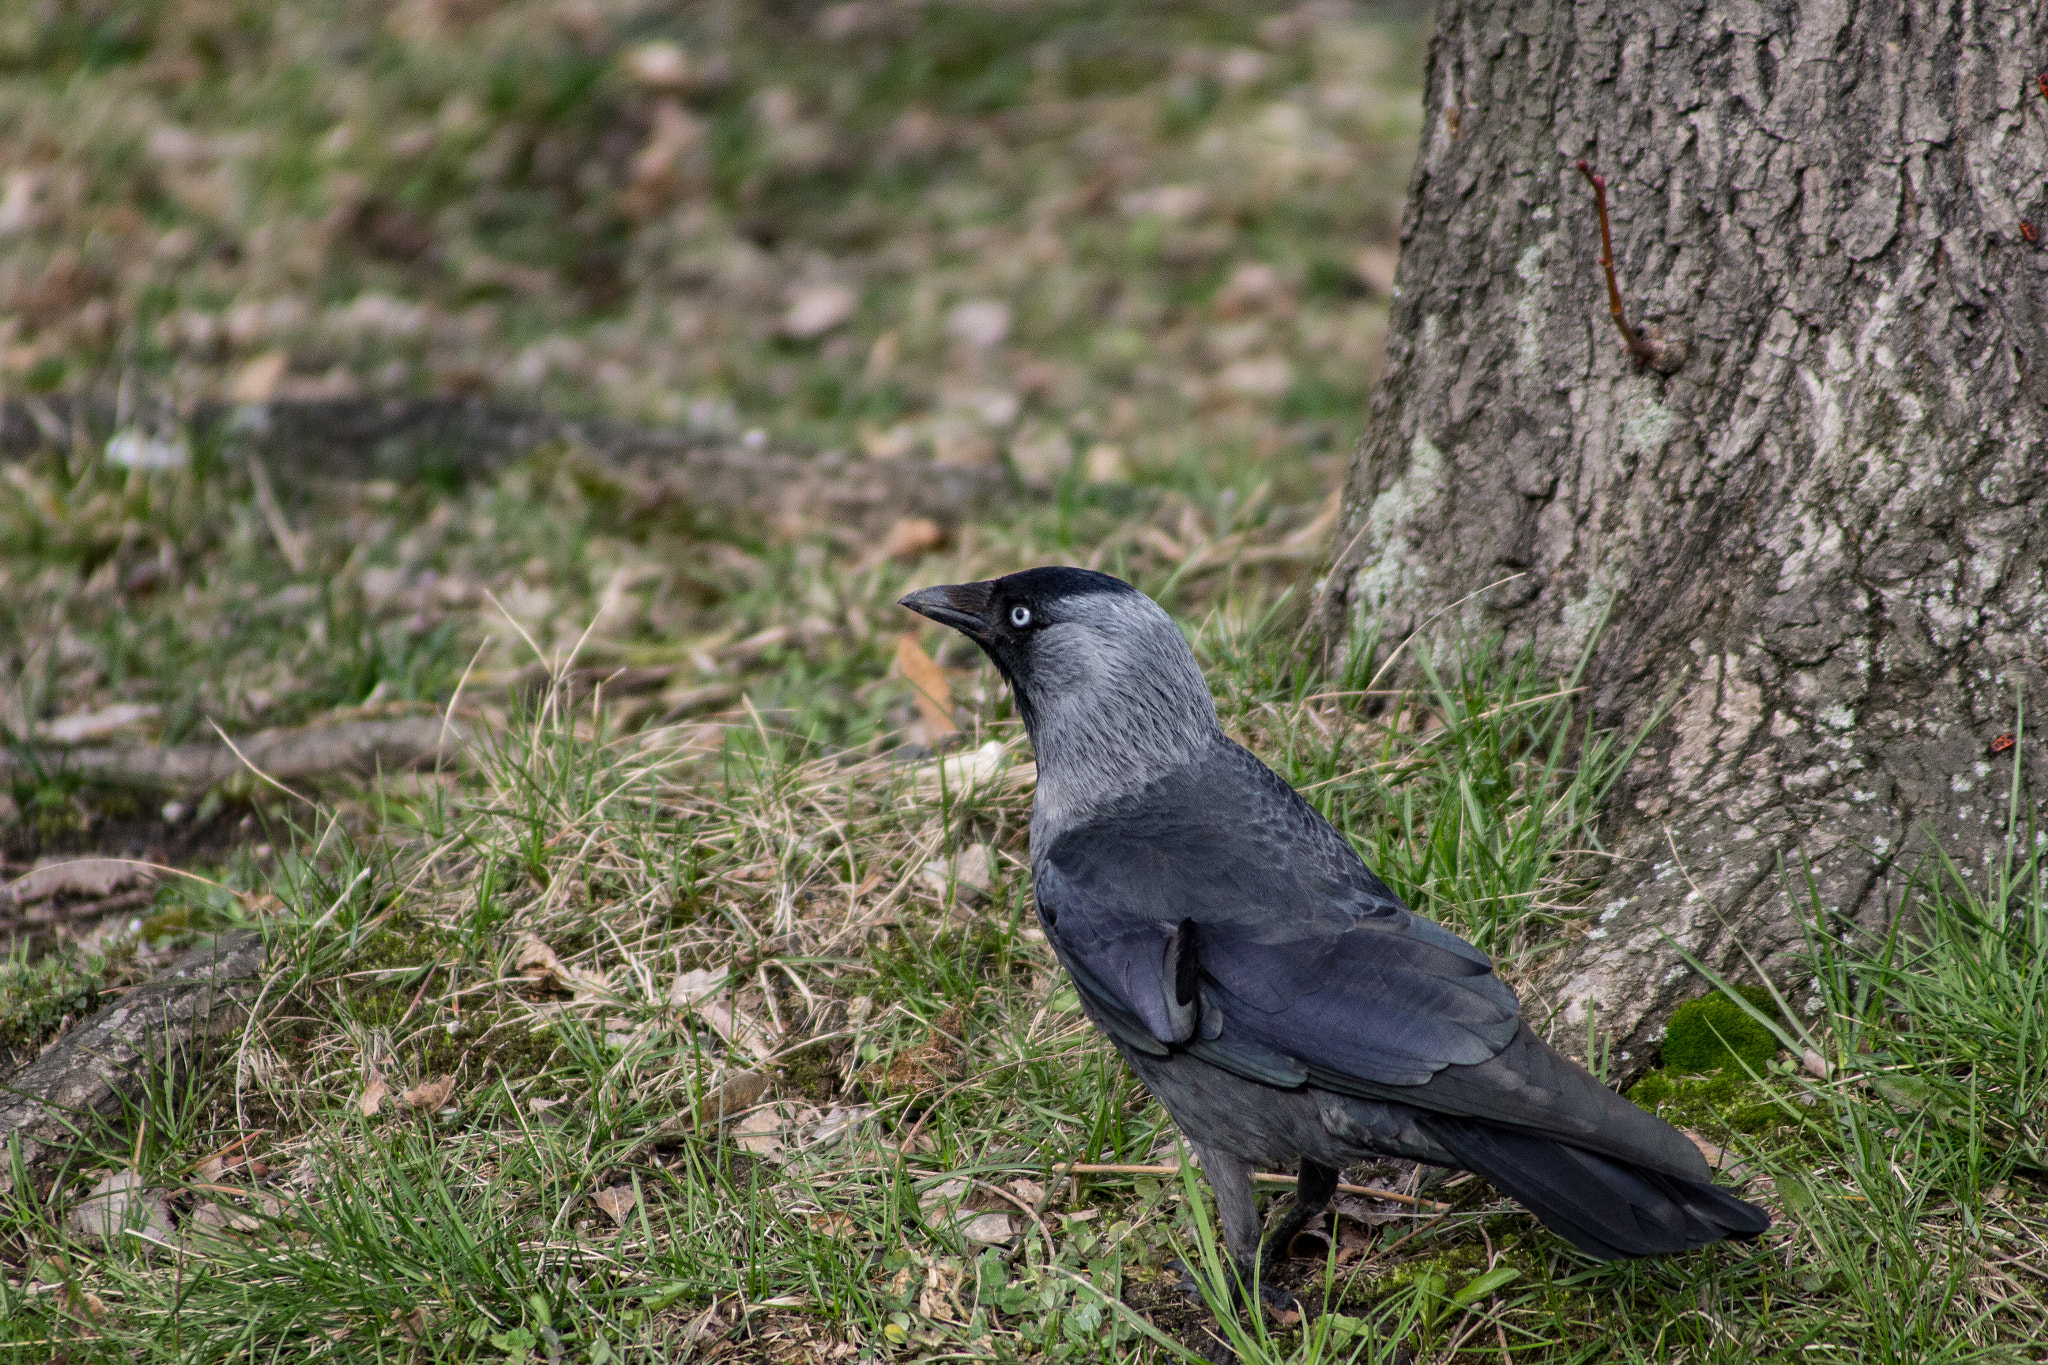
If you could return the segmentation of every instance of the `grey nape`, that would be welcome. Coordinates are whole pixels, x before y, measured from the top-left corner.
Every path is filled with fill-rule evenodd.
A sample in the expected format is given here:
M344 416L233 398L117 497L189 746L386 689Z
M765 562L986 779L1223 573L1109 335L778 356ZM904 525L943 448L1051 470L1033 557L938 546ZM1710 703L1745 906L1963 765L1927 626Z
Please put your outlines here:
M1473 1170L1516 1199L1567 1242L1603 1260L1684 1251L1765 1230L1765 1212L1715 1187L1704 1159L1686 1136L1617 1095L1533 1034L1487 955L1404 906L1334 829L1286 783L1223 733L1193 652L1165 611L1124 582L1093 571L1042 567L990 581L922 589L901 604L974 638L1009 682L1037 754L1030 852L1039 918L1090 1019L1106 1033L1192 1143L1215 1190L1226 1244L1247 1283L1259 1261L1260 1227L1249 1179L1254 1166L1299 1160L1302 1182L1267 1243L1272 1256L1328 1201L1339 1168L1374 1155Z

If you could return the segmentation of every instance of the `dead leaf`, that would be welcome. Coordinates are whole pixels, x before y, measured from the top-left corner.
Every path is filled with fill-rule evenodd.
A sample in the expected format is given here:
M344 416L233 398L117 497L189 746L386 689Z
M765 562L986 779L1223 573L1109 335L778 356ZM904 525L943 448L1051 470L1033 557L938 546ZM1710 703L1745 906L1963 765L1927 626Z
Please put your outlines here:
M599 1003L610 999L611 993L609 978L605 973L578 967L569 967L562 974L561 983L571 990L574 1004Z
M1402 1206L1352 1197L1340 1197L1334 1201L1333 1206L1342 1219L1351 1223L1373 1226L1395 1221L1406 1215Z
M1290 302L1287 282L1275 266L1262 262L1244 262L1236 266L1229 278L1211 299L1211 306L1219 316L1227 318L1246 317L1271 308L1283 308Z
M736 1143L745 1151L760 1156L774 1156L783 1149L779 1133L785 1121L779 1105L758 1110L741 1121L734 1130Z
M884 461L904 458L915 450L919 438L917 428L910 423L903 422L884 430L862 427L857 434L863 450L869 458Z
M407 1089L401 1096L401 1101L409 1108L425 1111L440 1109L447 1104L455 1089L457 1079L452 1074Z
M794 293L781 325L782 332L793 339L808 340L818 338L840 326L852 317L858 305L858 294L846 284L828 282L805 286Z
M46 861L0 890L0 904L26 905L61 896L99 899L133 885L147 883L155 877L152 870L131 860L114 858L68 858Z
M632 1183L622 1183L600 1191L592 1196L592 1203L612 1219L614 1225L623 1225L638 1206L639 1198Z
M963 1270L950 1267L937 1260L927 1266L924 1282L919 1295L919 1312L924 1316L935 1321L962 1321L966 1316L964 1306L958 1301L957 1292L965 1277Z
M955 733L959 730L952 717L950 688L941 669L922 648L914 632L906 632L898 638L897 667L912 687L914 700L928 728L934 736Z
M944 324L947 335L976 350L985 350L1000 344L1008 335L1012 319L1011 310L1007 304L997 300L974 299L961 302L950 309Z
M535 983L549 988L570 990L575 1004L602 1002L610 997L609 978L603 973L562 963L551 947L535 935L526 934L518 941L514 958L515 969Z
M1373 1239L1356 1226L1347 1225L1340 1228L1338 1250L1336 1259L1338 1264L1346 1265L1369 1253Z
M70 1213L65 1222L71 1230L114 1249L132 1228L146 1240L167 1243L175 1239L168 1207L161 1191L145 1188L140 1176L129 1169L106 1175Z
M1090 448L1085 458L1085 469L1089 482L1107 484L1128 482L1132 476L1129 463L1122 448L1113 444L1101 443Z
M154 720L160 713L157 706L138 703L121 703L94 710L69 714L41 724L37 728L38 738L50 743L68 745L94 743L107 739L119 732Z
M264 1130L256 1130L236 1140L221 1150L199 1162L193 1170L193 1177L202 1183L218 1183L230 1177L249 1176L260 1179L269 1173L269 1165L259 1158L250 1158L245 1147L255 1138L261 1136Z
M966 846L947 859L936 859L926 863L921 871L921 878L942 897L951 893L961 900L980 899L987 896L992 886L993 854L989 845L976 843Z
M263 1226L262 1220L223 1203L209 1202L199 1206L187 1221L188 1225L194 1223L205 1229L216 1231L230 1230L243 1233L253 1233L261 1230Z
M666 998L669 1007L694 1013L714 1030L728 1046L744 1049L763 1062L772 1060L775 1050L771 1037L729 996L713 998L729 980L729 972L701 968L680 974L674 979Z
M969 1241L986 1244L995 1244L1007 1242L1015 1235L1015 1224L1010 1214L992 1212L979 1215L961 1227L961 1235Z
M711 1305L691 1319L681 1330L680 1335L684 1353L682 1358L687 1359L690 1352L700 1343L717 1340L724 1335L727 1325L718 1312L720 1300L714 1299Z
M699 1001L710 998L724 986L730 974L722 970L699 968L678 974L668 991L666 1001L669 1007L681 1010L693 1009Z
M1293 367L1287 358L1278 354L1244 358L1231 362L1217 376L1217 385L1225 392L1238 397L1256 400L1276 399L1286 394L1294 383Z
M766 1095L772 1083L770 1077L760 1072L746 1071L728 1076L714 1091L706 1096L701 1107L700 1122L715 1123L750 1109Z
M682 187L688 168L707 137L709 125L674 99L662 99L654 108L653 128L646 143L633 159L629 184L620 205L631 217L646 218L674 199Z
M844 1106L834 1105L804 1134L806 1141L817 1144L824 1144L840 1139L857 1128L860 1123L866 1119L871 1111L871 1106Z
M1713 1170L1732 1179L1740 1180L1747 1179L1750 1174L1745 1165L1737 1156L1709 1140L1695 1130L1682 1130L1698 1149L1708 1165Z
M1075 455L1071 439L1064 431L1053 431L1028 435L1013 442L1010 447L1010 459L1018 473L1028 480L1039 483L1051 483L1066 474L1072 467Z
M886 534L875 555L877 562L895 559L906 559L941 547L945 542L944 532L937 522L927 516L898 519Z
M289 352L279 347L254 357L238 370L227 386L226 396L231 403L251 405L265 404L270 401L289 366Z
M685 49L673 41L658 40L641 44L627 52L621 63L623 71L634 82L652 89L668 92L682 92L693 84L694 73L691 61Z
M530 934L524 936L518 941L514 958L514 968L532 980L545 981L559 973L560 963L553 949L538 937Z

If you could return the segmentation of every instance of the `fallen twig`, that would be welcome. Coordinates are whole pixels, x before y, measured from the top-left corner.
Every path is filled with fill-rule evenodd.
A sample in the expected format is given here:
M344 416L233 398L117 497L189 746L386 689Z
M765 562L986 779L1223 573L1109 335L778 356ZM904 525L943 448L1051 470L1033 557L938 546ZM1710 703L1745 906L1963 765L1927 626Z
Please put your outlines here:
M468 735L460 724L446 725L439 715L264 730L232 743L39 750L34 761L42 766L113 784L191 791L207 789L253 767L276 784L345 771L361 774L426 767L456 755ZM0 781L32 762L20 754L0 750Z
M280 485L310 476L326 479L415 479L427 470L485 475L542 449L566 448L589 473L620 497L632 519L716 526L723 535L739 524L756 533L831 527L874 538L904 517L926 517L943 531L999 512L1021 496L1043 496L1043 491L1019 486L1005 469L941 465L919 458L874 461L838 453L750 447L738 440L704 433L564 416L474 397L279 399L256 405L204 403L190 417L194 433L216 433L261 456ZM0 454L15 455L71 441L71 429L113 429L119 412L107 395L0 401ZM306 543L283 518L261 508L288 559Z
M1051 1168L1055 1175L1118 1174L1178 1176L1181 1167L1170 1165L1073 1163L1057 1163ZM1336 1192L1395 1202L1432 1213L1449 1212L1451 1206L1376 1188L1340 1183ZM1298 1183L1298 1176L1273 1173L1254 1173L1251 1178L1258 1183L1293 1185Z
M18 1158L0 1163L0 1194L12 1192L18 1174L37 1180L54 1167L97 1118L112 1119L167 1067L191 1064L202 1041L223 1038L239 1026L258 987L268 950L259 931L245 930L224 936L214 945L191 952L148 983L107 1006L60 1039L8 1081L0 1095L0 1150L18 1141Z

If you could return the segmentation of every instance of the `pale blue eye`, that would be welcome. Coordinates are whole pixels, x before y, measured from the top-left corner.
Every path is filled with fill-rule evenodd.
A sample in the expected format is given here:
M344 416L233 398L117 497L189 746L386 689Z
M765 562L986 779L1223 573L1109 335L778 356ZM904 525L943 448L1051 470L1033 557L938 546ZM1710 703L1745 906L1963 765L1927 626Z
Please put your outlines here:
M1028 607L1020 605L1015 607L1010 614L1010 622L1015 629L1026 629L1031 624L1032 614Z

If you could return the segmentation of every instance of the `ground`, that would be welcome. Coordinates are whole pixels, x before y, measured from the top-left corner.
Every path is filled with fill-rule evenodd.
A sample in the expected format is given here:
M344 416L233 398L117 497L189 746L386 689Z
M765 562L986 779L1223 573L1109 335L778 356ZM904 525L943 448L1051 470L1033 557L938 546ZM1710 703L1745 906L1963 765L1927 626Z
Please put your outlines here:
M1033 924L1025 869L1030 755L999 681L964 642L893 608L907 588L1059 560L1115 570L1184 621L1232 732L1307 792L1409 901L1495 953L1507 978L1589 920L1604 800L1636 737L1585 733L1572 686L1475 642L1399 692L1396 646L1367 638L1325 673L1297 630L1377 363L1427 21L1395 8L861 2L831 6L50 0L0 17L0 375L24 436L0 463L0 840L13 959L0 970L0 1069L28 1060L166 961L243 925L270 935L272 973L248 1026L86 1137L67 1169L0 1202L0 1342L15 1360L1152 1359L1231 1341L1246 1360L2017 1360L2043 1357L2048 905L2037 861L1977 890L1937 867L1897 893L1914 931L1891 945L1816 944L1804 998L1730 994L1687 1056L1634 1093L1698 1136L1778 1221L1762 1241L1646 1265L1595 1266L1476 1181L1387 1165L1352 1177L1422 1205L1351 1195L1282 1270L1309 1320L1216 1318L1182 1299L1169 1260L1216 1272L1206 1190L1191 1176L1063 1167L1179 1165L1174 1130L1082 1018ZM718 450L989 474L1005 496L955 517L888 516L858 528L753 505L708 515L572 434L496 462L441 449L400 478L353 478L253 441L253 424L312 402L436 394L663 427ZM402 771L253 771L265 735L410 724L463 741ZM227 753L226 774L193 788L138 777L140 755Z

